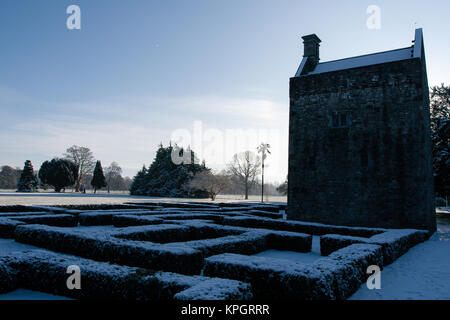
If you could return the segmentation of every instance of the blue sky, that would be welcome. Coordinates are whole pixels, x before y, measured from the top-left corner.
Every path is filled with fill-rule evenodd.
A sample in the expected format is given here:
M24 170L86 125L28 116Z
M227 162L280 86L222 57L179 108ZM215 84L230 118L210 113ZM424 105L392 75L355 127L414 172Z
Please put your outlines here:
M0 5L0 38L2 42L0 53L0 111L3 119L0 129L0 165L22 166L26 159L31 159L37 169L43 161L62 154L72 144L89 146L104 166L115 160L124 168L124 174L132 176L142 164L152 162L158 142L168 143L175 131L182 129L193 132L194 125L200 120L203 128L200 149L210 149L218 145L213 134L226 136L226 130L248 130L262 133L274 148L267 172L269 180L282 181L287 173L288 85L300 62L303 50L300 36L315 32L321 39L321 61L410 46L416 27L423 27L430 85L448 83L450 72L448 31L450 23L446 16L450 10L450 1L375 1L351 0L347 1L235 0L169 0L165 1L137 0L124 1L116 0L1 0ZM73 3L81 7L81 30L67 30L66 25L66 8ZM381 10L381 30L369 30L366 25L368 5L378 5ZM215 169L222 168L231 155L213 156L205 150L206 161ZM258 138L249 140L248 149L257 143ZM244 151L237 147L231 151Z

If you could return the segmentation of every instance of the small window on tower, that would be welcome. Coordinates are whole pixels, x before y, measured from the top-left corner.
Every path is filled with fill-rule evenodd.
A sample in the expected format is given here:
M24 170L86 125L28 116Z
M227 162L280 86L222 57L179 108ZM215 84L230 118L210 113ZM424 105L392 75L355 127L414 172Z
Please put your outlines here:
M346 112L334 112L331 114L330 123L330 127L335 128L341 128L348 127L350 124L350 115Z

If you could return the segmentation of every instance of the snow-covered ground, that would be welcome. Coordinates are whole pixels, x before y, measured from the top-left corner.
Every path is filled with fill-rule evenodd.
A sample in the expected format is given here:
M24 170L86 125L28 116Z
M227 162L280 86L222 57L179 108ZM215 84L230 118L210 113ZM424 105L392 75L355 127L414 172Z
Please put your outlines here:
M75 205L80 204L119 204L131 201L135 202L140 201L180 201L184 202L195 201L195 202L202 201L211 203L211 199L197 199L175 198L143 197L145 196L131 196L127 193L119 192L114 192L110 194L104 192L100 192L96 194L90 193L83 194L71 192L61 193L49 192L27 193L20 193L12 191L0 190L0 205L66 205L71 204ZM260 202L260 196L255 195L249 196L249 200L243 200L243 197L238 195L218 195L214 202L242 201L256 202ZM286 196L269 196L268 202L286 202Z
M311 252L307 253L296 252L290 251L283 251L272 249L261 252L253 255L253 256L257 256L273 258L286 260L299 262L306 263L313 263L317 260L321 258L320 251L320 236L313 236L312 247Z
M384 268L381 272L381 289L377 290L369 290L364 283L360 288L350 299L357 300L395 300L399 299L406 300L425 300L450 299L450 218L442 217L438 217L438 231L427 241L416 246L411 249L392 264Z
M54 295L42 292L34 291L26 289L18 289L13 291L6 294L0 294L0 300L74 300L67 297Z

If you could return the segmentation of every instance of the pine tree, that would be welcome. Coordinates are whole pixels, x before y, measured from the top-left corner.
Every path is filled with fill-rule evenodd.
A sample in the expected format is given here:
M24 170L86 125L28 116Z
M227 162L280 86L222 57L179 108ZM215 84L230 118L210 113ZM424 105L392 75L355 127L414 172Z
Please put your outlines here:
M17 186L17 191L20 192L35 192L38 186L38 180L33 168L32 164L30 160L26 160Z
M102 187L106 187L106 181L100 161L97 161L95 167L93 175L93 180L92 178L91 184L94 189L94 193L96 193L97 189L101 189Z
M186 187L195 174L202 171L207 170L206 166L199 164L194 152L189 149L185 150L177 146L173 146L165 147L160 144L153 162L146 171L144 167L134 178L130 191L131 195L141 195L167 197L208 197L208 194L202 191L191 193ZM177 154L180 158L184 159L185 152L190 152L190 158L186 157L186 161L179 164L174 163L172 156Z
M147 173L147 170L145 166L145 164L142 169L138 172L136 176L134 177L129 190L131 195L145 195L145 190L144 186L145 182L145 178Z

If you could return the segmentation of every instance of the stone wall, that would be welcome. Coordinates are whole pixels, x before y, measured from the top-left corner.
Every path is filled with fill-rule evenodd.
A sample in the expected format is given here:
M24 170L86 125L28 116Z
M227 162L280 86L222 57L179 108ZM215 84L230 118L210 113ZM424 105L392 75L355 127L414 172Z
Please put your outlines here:
M436 229L432 169L428 87L424 60L418 58L327 73L290 78L290 113L288 218L292 219L340 225L394 228ZM344 120L336 124L336 117L342 114Z

